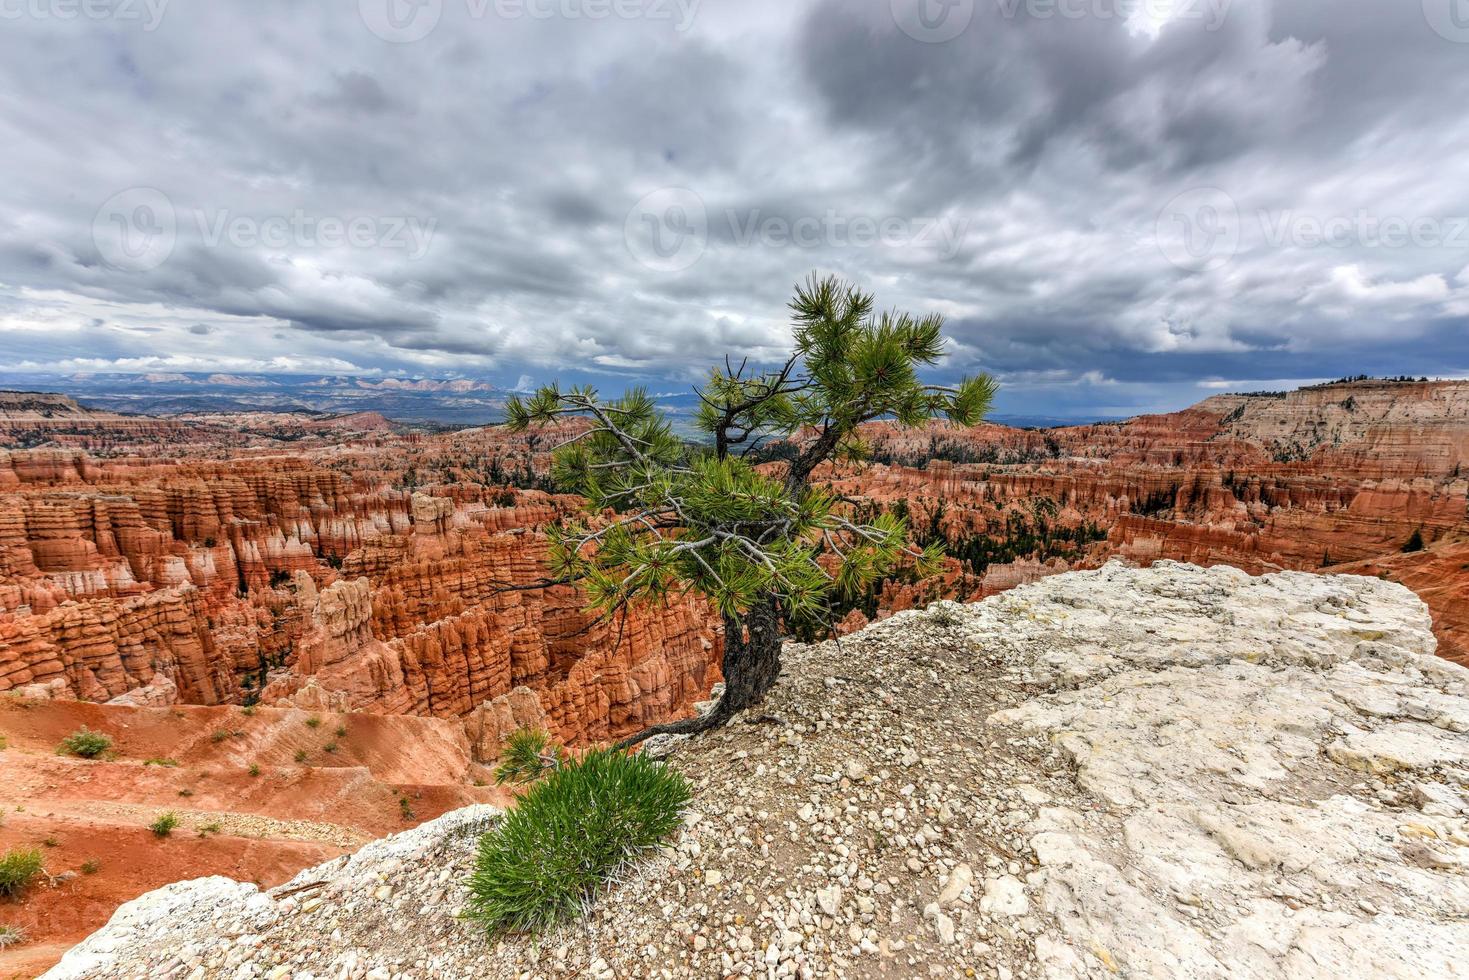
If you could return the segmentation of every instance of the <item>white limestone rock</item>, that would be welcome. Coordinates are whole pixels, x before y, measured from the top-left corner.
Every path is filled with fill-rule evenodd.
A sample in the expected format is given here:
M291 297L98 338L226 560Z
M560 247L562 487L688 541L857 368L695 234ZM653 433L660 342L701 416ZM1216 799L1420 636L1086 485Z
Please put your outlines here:
M995 605L1026 611L1026 619L1008 618L1016 672L1040 669L1071 678L1075 687L992 715L989 723L1051 738L1076 767L1076 782L1102 801L1099 810L1045 810L1029 829L1041 869L1031 880L1065 943L1046 943L1048 975L1075 977L1077 962L1136 976L1443 977L1469 975L1469 882L1457 871L1469 854L1469 829L1455 804L1469 777L1469 740L1462 732L1469 672L1435 659L1428 610L1407 588L1373 579L1286 573L1251 579L1241 573L1162 562L1146 571L1110 565L1100 571L1056 577L1000 596ZM1415 791L1398 794L1379 778L1391 774L1416 779ZM1070 650L1086 648L1081 664L1062 670Z

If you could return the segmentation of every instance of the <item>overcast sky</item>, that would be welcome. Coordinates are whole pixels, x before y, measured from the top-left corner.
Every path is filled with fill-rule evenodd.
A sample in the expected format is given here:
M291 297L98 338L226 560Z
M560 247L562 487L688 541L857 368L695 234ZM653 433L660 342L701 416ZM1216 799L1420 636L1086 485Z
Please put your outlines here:
M813 270L842 273L876 292L880 304L946 314L953 371L992 370L1007 386L1003 410L1072 415L1180 407L1221 388L1281 386L1351 373L1469 373L1469 0L341 0L223 3L200 0L0 0L0 369L54 371L248 371L479 376L500 382L598 377L607 389L638 381L677 388L726 351L770 360L787 344L791 284Z

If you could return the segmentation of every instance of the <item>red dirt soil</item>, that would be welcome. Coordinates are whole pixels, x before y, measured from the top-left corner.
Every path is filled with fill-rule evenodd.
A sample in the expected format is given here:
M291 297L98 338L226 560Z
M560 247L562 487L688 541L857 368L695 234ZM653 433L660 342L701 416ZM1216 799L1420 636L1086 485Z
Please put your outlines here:
M501 790L471 785L473 765L461 727L439 719L308 712L298 709L215 707L130 708L74 702L36 701L0 697L0 728L8 745L0 754L0 849L41 849L47 873L17 902L0 903L0 922L25 929L29 942L0 954L0 978L33 977L51 965L69 946L103 924L119 904L170 882L217 873L271 887L288 879L302 868L357 849L361 844L473 802L505 802ZM115 739L105 759L89 760L55 754L61 739L84 726ZM165 811L178 815L181 825L164 839L147 829ZM93 874L82 871L89 860L99 863Z

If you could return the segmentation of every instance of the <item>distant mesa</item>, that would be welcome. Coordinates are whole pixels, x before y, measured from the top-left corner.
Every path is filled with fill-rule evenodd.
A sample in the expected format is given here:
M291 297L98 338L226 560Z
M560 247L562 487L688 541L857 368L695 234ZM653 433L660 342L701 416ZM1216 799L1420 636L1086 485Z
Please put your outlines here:
M206 380L210 384L236 387L255 388L274 387L275 383L265 378L257 376L243 376L227 374L210 374Z
M390 378L375 382L360 378L355 382L358 387L370 390L379 390L464 393L478 391L487 392L493 390L491 386L483 382L461 379L436 381L428 379L412 380L403 380Z

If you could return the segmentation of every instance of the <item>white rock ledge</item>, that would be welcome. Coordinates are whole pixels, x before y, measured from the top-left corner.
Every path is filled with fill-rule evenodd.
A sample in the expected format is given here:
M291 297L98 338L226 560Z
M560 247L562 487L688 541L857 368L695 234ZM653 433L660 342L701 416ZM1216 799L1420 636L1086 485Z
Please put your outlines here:
M1046 809L1030 829L1040 867L1028 880L1042 908L1055 917L1062 941L1036 945L1050 976L1084 975L1098 962L1135 977L1469 977L1469 832L1462 790L1469 781L1469 672L1436 658L1428 609L1407 588L1375 579L1288 573L1252 578L1237 570L1161 563L1145 571L1112 564L1097 572L1058 576L985 602L977 629L1008 633L1017 674L1073 687L998 713L988 721L1048 736L1075 762L1077 783L1099 800L1094 810Z
M489 805L475 805L449 812L406 831L365 845L358 851L305 870L285 884L263 892L255 885L217 876L172 883L120 906L107 925L67 952L59 963L43 976L44 980L75 980L103 976L152 976L148 955L166 940L195 939L200 947L233 942L244 951L259 945L260 938L285 925L293 913L314 901L371 895L397 870L417 866L419 875L432 875L435 857L444 849L474 839L493 824L502 811ZM186 969L179 976L209 975L196 961L193 973ZM257 971L243 970L241 976L256 977ZM186 965L190 953L179 959Z

